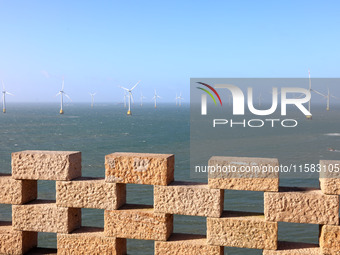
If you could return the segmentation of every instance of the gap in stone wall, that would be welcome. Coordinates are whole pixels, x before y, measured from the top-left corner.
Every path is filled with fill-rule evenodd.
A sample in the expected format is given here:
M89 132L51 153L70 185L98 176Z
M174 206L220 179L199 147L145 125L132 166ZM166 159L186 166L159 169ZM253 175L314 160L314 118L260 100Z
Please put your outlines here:
M51 248L56 249L57 247L57 234L55 233L51 233L39 232L38 235L38 247L43 248Z
M138 204L149 205L153 205L153 185L130 184L129 184L127 184L126 187L126 203L129 204Z
M150 254L154 254L154 245L155 241L151 240L143 240L131 239L127 239L127 255L139 254L141 250L145 253Z
M0 222L4 222L2 221L8 222L12 221L12 205L6 204L0 204Z
M235 211L248 212L252 212L263 213L264 211L264 192L256 191L231 190L225 190L224 193L224 210Z
M239 254L246 255L262 255L262 250L258 249L250 249L242 248L228 247L224 247L224 254L227 255L241 255Z
M299 240L299 242L306 243L311 243L318 244L319 242L319 225L317 224L308 224L296 223L278 222L278 241L283 241L296 242L296 240Z
M173 233L177 233L194 234L206 235L207 228L206 217L196 216L176 215L174 215L174 226Z
M81 209L82 215L82 220L81 224L82 226L91 227L95 227L104 228L104 210L100 209L93 209L83 208Z
M56 200L56 181L48 180L39 180L37 181L38 187L38 199L43 200Z

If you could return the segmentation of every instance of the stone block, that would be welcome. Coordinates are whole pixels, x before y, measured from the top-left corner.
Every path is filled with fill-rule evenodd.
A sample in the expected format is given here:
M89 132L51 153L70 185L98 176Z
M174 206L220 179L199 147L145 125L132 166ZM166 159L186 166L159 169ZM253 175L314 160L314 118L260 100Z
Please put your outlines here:
M288 242L278 242L278 250L265 250L263 251L263 255L320 255L322 254L321 250L317 244L300 243Z
M13 255L20 255L25 253L30 249L36 246L37 246L37 233L33 232L19 231L13 230L11 223L12 222L0 222L0 254Z
M81 178L70 181L56 181L56 202L58 206L76 208L93 208L98 209L113 210L117 209L121 206L126 203L126 184L109 183L105 182L105 179L97 178Z
M324 225L320 227L320 236L319 243L322 250L324 255L325 254L336 255L340 255L340 226L339 226Z
M224 191L219 189L209 189L208 184L184 182L174 182L167 186L154 186L154 208L155 212L162 213L175 214L199 216L212 217L220 217L223 209Z
M60 233L68 233L81 226L81 209L71 208L57 207L54 201L38 200L34 201L24 205L13 205L12 208L13 227L15 230L26 231L47 232Z
M207 218L207 240L209 245L237 247L242 248L267 249L277 250L278 226L277 222L269 222L265 221L264 216L256 213L249 213L224 211L221 218Z
M209 172L208 175L208 183L210 188L221 189L239 190L258 191L278 191L279 187L279 173L274 169L278 170L279 164L278 159L272 158L262 158L240 157L227 157L215 156L210 158L208 165Z
M170 154L159 154L137 153L117 153L110 154L105 156L106 182L139 184L160 185L166 185L174 180L174 155Z
M37 180L63 180L67 181L81 176L81 152L69 151L22 151L12 153L12 175L14 179Z
M176 254L195 255L199 254L200 255L223 255L224 247L220 246L216 246L208 245L206 238L207 237L202 235L184 234L172 234L168 241L155 241L155 255L171 255Z
M13 179L11 175L0 174L0 204L21 204L29 202L37 198L37 181L31 180L17 180Z
M334 160L320 160L320 170L321 168L320 177L320 187L323 193L325 194L336 195L340 195L340 161Z
M298 188L282 187L279 192L265 192L264 197L264 210L266 221L285 222L320 224L324 224L335 225L339 224L339 196L333 195L325 195L319 190L311 188Z
M109 236L121 238L137 239L148 240L155 240L166 241L172 232L173 230L173 215L161 213L155 213L152 206L140 205L124 205L118 210L105 211L104 216L104 231L106 236Z
M100 228L87 227L83 227L76 230L70 234L57 234L58 255L66 255L70 254L77 255L90 255L94 254L113 255L119 255L126 254L126 239L122 239L114 237L106 237L104 234L104 229Z

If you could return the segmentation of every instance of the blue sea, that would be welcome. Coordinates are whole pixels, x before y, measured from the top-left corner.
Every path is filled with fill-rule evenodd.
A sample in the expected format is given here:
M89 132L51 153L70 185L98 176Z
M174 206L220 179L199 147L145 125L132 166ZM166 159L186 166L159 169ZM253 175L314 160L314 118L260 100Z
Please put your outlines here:
M69 104L64 106L65 114L60 116L58 104L8 104L6 114L0 114L0 173L11 173L11 152L26 150L55 150L82 151L82 170L83 176L96 177L104 177L105 173L104 162L105 155L116 152L168 153L175 154L175 180L191 181L190 176L190 107L185 104L180 107L170 104L160 104L156 110L151 103L141 106L134 105L131 116L126 116L126 110L122 104L97 104L92 108L87 104ZM298 155L308 157L308 151L318 146L320 153L320 159L340 159L340 153L327 151L328 146L340 150L340 108L335 108L327 113L321 106L316 110L315 118L311 121L315 121L326 127L315 131L311 126L298 134L299 139L308 141L307 146L303 146L303 153ZM263 192L231 191L225 191L225 209L252 212L263 212ZM318 225L307 224L279 223L279 240L312 243L318 243ZM206 218L200 217L174 215L174 232L179 233L206 234ZM127 185L127 202L138 204L153 204L153 190L151 185ZM104 210L88 209L82 209L82 226L89 226L104 227ZM153 254L154 241L132 240L127 240L128 254ZM38 199L55 199L55 181L38 181ZM281 180L279 185L290 186L305 186L318 187L318 179L307 179ZM56 248L56 234L48 233L39 233L39 247ZM262 250L254 250L230 248L225 248L225 254L262 254ZM11 221L11 205L0 205L0 221ZM256 142L258 151L268 145L267 132L257 133ZM276 140L283 134L271 132L272 139ZM284 134L285 141L297 138ZM236 144L238 139L233 138L230 142ZM287 150L287 156L291 155L293 151ZM275 151L275 145L270 149Z

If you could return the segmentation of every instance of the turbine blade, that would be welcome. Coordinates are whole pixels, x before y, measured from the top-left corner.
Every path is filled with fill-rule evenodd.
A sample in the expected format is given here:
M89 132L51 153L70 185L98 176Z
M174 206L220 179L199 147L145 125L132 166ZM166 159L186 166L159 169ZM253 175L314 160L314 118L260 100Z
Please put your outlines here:
M140 79L131 89L131 91L140 83Z
M71 101L72 101L70 97L64 92L64 95Z
M125 90L125 91L129 91L130 90L124 87L120 86L119 87L121 88Z
M2 86L4 92L5 90L5 86L3 80L2 81Z
M313 89L312 90L312 91L320 95L320 96L327 97L327 96Z
M62 89L61 89L63 92L64 88L64 79L63 77L62 84Z
M12 93L6 91L5 93L9 95L14 96Z
M59 92L55 95L57 96L61 94L61 92Z

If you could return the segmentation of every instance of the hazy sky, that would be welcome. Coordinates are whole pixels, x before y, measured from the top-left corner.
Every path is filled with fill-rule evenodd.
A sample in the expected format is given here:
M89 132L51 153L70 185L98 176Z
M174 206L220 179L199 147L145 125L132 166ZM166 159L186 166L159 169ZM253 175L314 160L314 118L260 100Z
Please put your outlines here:
M90 101L89 92L97 92L96 102L109 102L122 100L123 92L118 86L132 87L137 81L142 80L135 91L135 98L140 97L140 90L147 98L147 103L153 95L153 89L157 90L163 101L174 101L175 95L181 91L187 103L189 98L189 77L308 77L308 67L313 77L340 77L340 35L339 31L340 19L340 1L334 1L84 1L0 1L0 79L4 80L7 90L13 93L16 97L8 97L8 102L28 101L33 102L59 102L55 95L60 90L62 77L65 76L65 90L74 102ZM332 92L340 97L340 87Z

